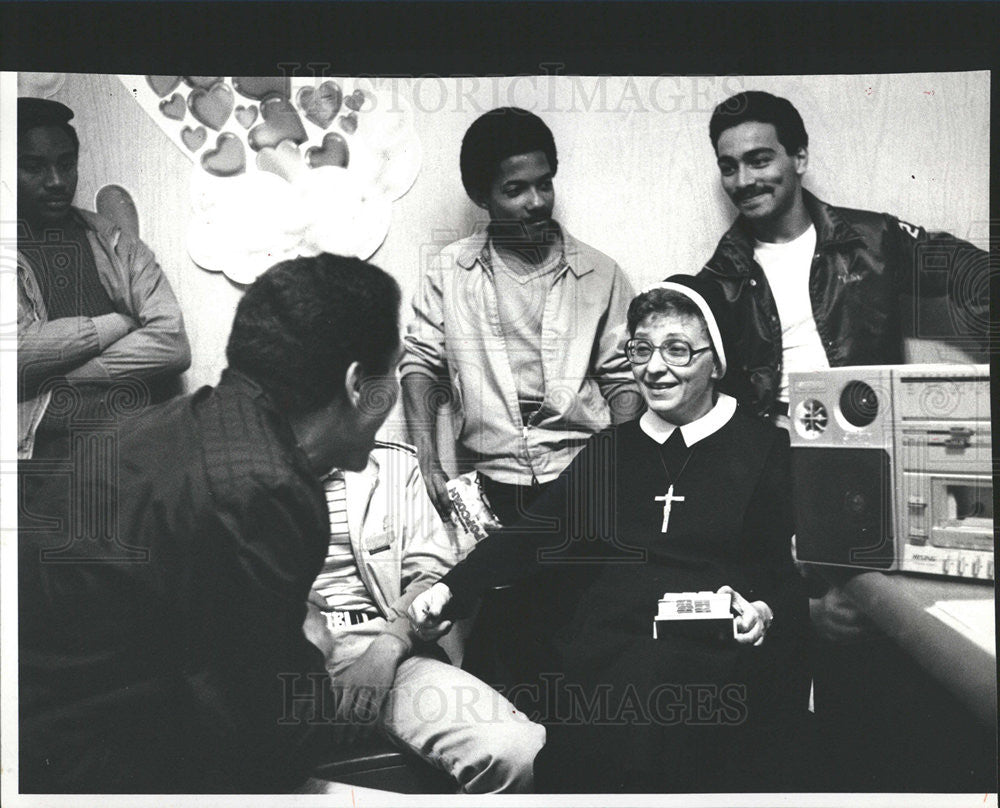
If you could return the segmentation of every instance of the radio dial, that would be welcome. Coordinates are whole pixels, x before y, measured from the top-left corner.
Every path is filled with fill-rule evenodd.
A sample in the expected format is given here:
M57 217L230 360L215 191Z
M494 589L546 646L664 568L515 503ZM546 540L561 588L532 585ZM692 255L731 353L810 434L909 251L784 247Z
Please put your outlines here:
M966 568L966 559L963 557L959 557L957 561L957 567L956 571L959 576L964 576Z
M979 573L981 568L981 560L978 558L974 558L971 568L971 577L979 577Z
M942 562L942 571L945 575L950 574L952 558L945 558Z

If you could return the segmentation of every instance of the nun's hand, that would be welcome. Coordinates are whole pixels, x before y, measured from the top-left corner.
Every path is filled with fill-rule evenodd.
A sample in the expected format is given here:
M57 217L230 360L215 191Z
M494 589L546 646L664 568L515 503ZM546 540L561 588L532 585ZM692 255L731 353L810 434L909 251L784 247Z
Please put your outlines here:
M408 610L408 617L415 632L420 639L426 641L432 641L448 632L452 625L451 621L442 619L442 614L446 605L451 599L452 593L448 586L439 582L419 594L413 601Z
M770 607L763 601L749 602L729 586L723 586L716 592L730 594L732 598L732 609L736 615L734 623L735 637L737 643L761 646L773 620L773 613Z

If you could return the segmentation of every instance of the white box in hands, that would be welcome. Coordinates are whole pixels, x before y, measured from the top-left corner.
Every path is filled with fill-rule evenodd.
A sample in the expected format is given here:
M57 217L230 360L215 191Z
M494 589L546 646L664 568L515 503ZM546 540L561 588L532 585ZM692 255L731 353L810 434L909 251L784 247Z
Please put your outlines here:
M734 617L732 611L732 598L730 594L701 591L697 592L666 593L658 602L658 609L653 624L653 639L662 639L681 636L690 638L725 641L732 640L735 635Z

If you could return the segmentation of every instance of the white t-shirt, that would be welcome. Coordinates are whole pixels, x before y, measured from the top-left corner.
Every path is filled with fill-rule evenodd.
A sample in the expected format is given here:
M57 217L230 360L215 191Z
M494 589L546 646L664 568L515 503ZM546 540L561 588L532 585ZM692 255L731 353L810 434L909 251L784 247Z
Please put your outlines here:
M815 226L811 224L803 234L791 241L782 243L755 242L754 257L762 268L774 297L781 326L783 352L780 389L778 399L787 403L789 397L788 371L810 371L829 367L828 360L815 324L808 287L811 265L815 250L817 236Z

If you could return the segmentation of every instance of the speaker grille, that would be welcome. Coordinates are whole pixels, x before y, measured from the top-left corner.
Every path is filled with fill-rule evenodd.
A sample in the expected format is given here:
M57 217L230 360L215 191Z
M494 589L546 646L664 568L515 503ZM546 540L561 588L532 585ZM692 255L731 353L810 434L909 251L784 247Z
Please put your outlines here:
M792 451L793 490L796 528L796 549L799 560L864 568L887 569L894 565L895 553L892 531L892 486L889 454L881 448L797 448Z
M809 399L800 403L795 414L799 434L808 439L815 439L826 431L829 421L829 415L825 406L819 401L815 399Z
M879 412L879 399L874 389L864 381L854 380L844 386L839 404L842 415L847 422L855 427L862 428L868 426L874 422Z

